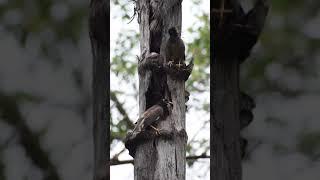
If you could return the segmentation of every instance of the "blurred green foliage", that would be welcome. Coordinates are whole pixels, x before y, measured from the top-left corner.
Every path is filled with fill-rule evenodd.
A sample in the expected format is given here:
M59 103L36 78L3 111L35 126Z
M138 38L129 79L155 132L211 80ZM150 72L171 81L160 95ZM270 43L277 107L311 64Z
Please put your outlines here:
M89 40L87 29L87 18L89 3L83 0L78 2L57 0L37 0L33 1L23 0L0 1L0 29L1 37L8 34L16 40L18 49L24 52L28 52L34 49L36 53L34 58L40 61L46 61L53 65L56 69L60 68L65 55L58 50L61 45L67 44L73 47L77 47L80 40L85 32ZM44 178L60 179L57 174L56 169L50 158L51 155L41 145L41 139L47 130L46 128L36 133L31 130L25 118L20 111L21 106L25 103L39 104L44 102L48 103L47 97L42 97L38 94L33 94L26 90L9 90L1 84L0 95L0 120L5 124L14 129L14 136L17 136L18 141L23 149L25 154L37 168L46 172ZM8 165L4 160L3 152L14 138L11 137L0 144L0 180L8 178L5 172ZM73 78L78 87L83 85L83 77L85 72L79 71L79 69L74 69ZM22 64L27 64L29 56L25 59L21 59ZM7 61L10 63L11 59L2 56L2 61ZM30 64L30 72L32 72L32 64ZM1 80L8 77L1 76ZM2 43L8 43L6 42L1 39ZM13 72L18 70L12 69Z
M115 55L112 57L111 64L111 71L115 73L118 76L120 76L128 82L137 71L137 64L138 60L134 56L132 52L132 49L136 47L138 45L139 41L139 34L132 30L131 30L124 32L120 32L119 37L116 41L116 48L114 51Z

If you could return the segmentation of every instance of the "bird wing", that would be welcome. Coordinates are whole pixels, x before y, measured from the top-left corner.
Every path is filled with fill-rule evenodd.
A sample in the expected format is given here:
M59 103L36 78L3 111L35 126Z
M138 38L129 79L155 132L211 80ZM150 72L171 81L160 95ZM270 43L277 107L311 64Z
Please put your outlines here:
M167 61L171 61L173 57L174 47L173 43L171 39L168 39L166 45L166 59Z
M145 111L142 115L137 121L135 124L136 124L133 130L135 132L140 132L144 130L145 128L149 126L153 123L159 120L163 114L163 108L159 105L154 105Z
M138 132L142 131L143 127L144 129L144 123L143 125L144 118L142 117L143 118L139 118L135 124L135 126L133 130L133 132L137 131Z
M180 41L179 45L180 51L180 56L179 54L180 58L183 58L180 60L184 61L185 59L185 46L183 41L180 37L179 39Z
M144 118L144 123L143 121L144 127L148 127L149 126L153 123L160 119L160 118L163 114L163 109L162 107L158 105L155 105L153 106L147 110L145 115Z

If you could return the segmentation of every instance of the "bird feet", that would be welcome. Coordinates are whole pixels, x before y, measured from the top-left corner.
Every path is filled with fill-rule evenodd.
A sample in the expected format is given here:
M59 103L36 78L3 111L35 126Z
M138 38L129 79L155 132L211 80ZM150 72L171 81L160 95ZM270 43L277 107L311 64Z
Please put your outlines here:
M177 67L178 67L179 70L184 64L179 61L179 63L178 64L174 64L174 63L174 61L169 61L167 64L170 68L174 65Z
M160 130L151 125L150 126L154 131L155 129L155 132L157 136L161 135Z
M181 64L180 60L179 63L177 65L180 70L180 67L184 64Z
M167 63L170 68L171 68L172 64L173 66L173 61L170 61Z

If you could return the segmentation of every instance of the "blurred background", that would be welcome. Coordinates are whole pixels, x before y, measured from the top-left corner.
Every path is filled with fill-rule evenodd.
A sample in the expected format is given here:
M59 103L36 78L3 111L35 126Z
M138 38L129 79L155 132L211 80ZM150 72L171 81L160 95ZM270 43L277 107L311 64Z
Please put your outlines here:
M83 0L0 0L0 50L1 54L0 67L0 180L85 180L92 179L93 159L91 93L91 64L92 58L87 21L89 1Z
M249 139L248 155L243 164L243 179L248 180L252 180L256 179L263 180L279 180L283 179L300 180L304 179L309 180L315 180L319 178L320 164L320 124L319 117L320 113L319 109L320 103L320 33L319 29L320 23L320 2L308 0L304 1L274 0L269 0L270 8L265 26L259 41L254 48L250 56L245 63L241 65L241 89L255 98L257 106L254 110L254 120L243 132L244 136ZM246 10L252 7L252 1L244 0L242 2Z
M0 0L0 180L39 180L46 179L71 180L76 179L83 180L92 179L92 154L91 67L92 57L87 22L89 1L81 0L36 0L32 1L22 0ZM243 164L243 180L280 180L284 179L299 180L316 180L320 167L320 124L319 120L320 92L320 53L319 49L320 39L320 2L309 0L302 1L270 0L271 7L264 30L250 57L241 67L241 89L255 98L258 106L254 110L255 119L242 133L249 141L248 154ZM136 69L137 61L135 56L139 55L138 42L138 25L136 19L128 24L133 13L134 2L122 0L111 0L111 75L111 131L112 137L110 158L118 157L119 161L131 159L121 141L127 130L132 128L132 123L136 121L138 116L137 98L138 84ZM183 10L182 39L186 42L188 60L193 55L195 59L195 66L192 76L187 82L187 88L191 95L188 103L187 122L188 142L188 155L209 154L209 29L209 2L204 0L183 0ZM187 164L187 180L209 179L209 160L201 159ZM133 175L133 165L127 164L111 166L111 180L131 179ZM252 7L252 1L241 0L246 10Z

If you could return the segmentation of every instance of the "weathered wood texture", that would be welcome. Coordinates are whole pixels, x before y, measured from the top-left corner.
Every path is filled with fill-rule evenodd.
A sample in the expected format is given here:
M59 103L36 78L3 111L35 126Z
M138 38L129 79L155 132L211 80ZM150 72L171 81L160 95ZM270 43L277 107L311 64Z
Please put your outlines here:
M109 86L109 71L110 67L109 58L109 21L109 1L105 0L92 0L90 4L90 14L89 21L90 37L92 49L93 59L93 82L92 86L93 96L93 127L94 149L94 180L106 180L110 178L109 163L109 155L110 149L109 139L110 135L109 132L110 121L109 117L110 113L109 98L110 93Z
M185 151L187 136L185 130L185 98L184 94L185 90L184 80L173 80L168 76L166 81L169 91L165 95L166 99L171 99L173 103L173 108L172 113L168 116L166 120L160 122L158 126L159 129L166 130L173 132L173 138L164 138L160 136L142 143L137 146L134 161L134 172L135 180L185 180ZM168 32L168 28L175 26L181 33L181 23L182 19L181 5L181 1L173 0L156 1L154 0L137 0L137 6L140 11L140 16L138 17L140 24L140 37L141 59L143 58L152 51L160 51L159 54L165 57L165 43L169 37ZM148 71L144 74L139 74L139 114L141 115L146 109L148 99L145 97L149 86L152 82L151 71ZM152 32L151 29L150 24L152 24ZM157 41L161 40L161 44Z

